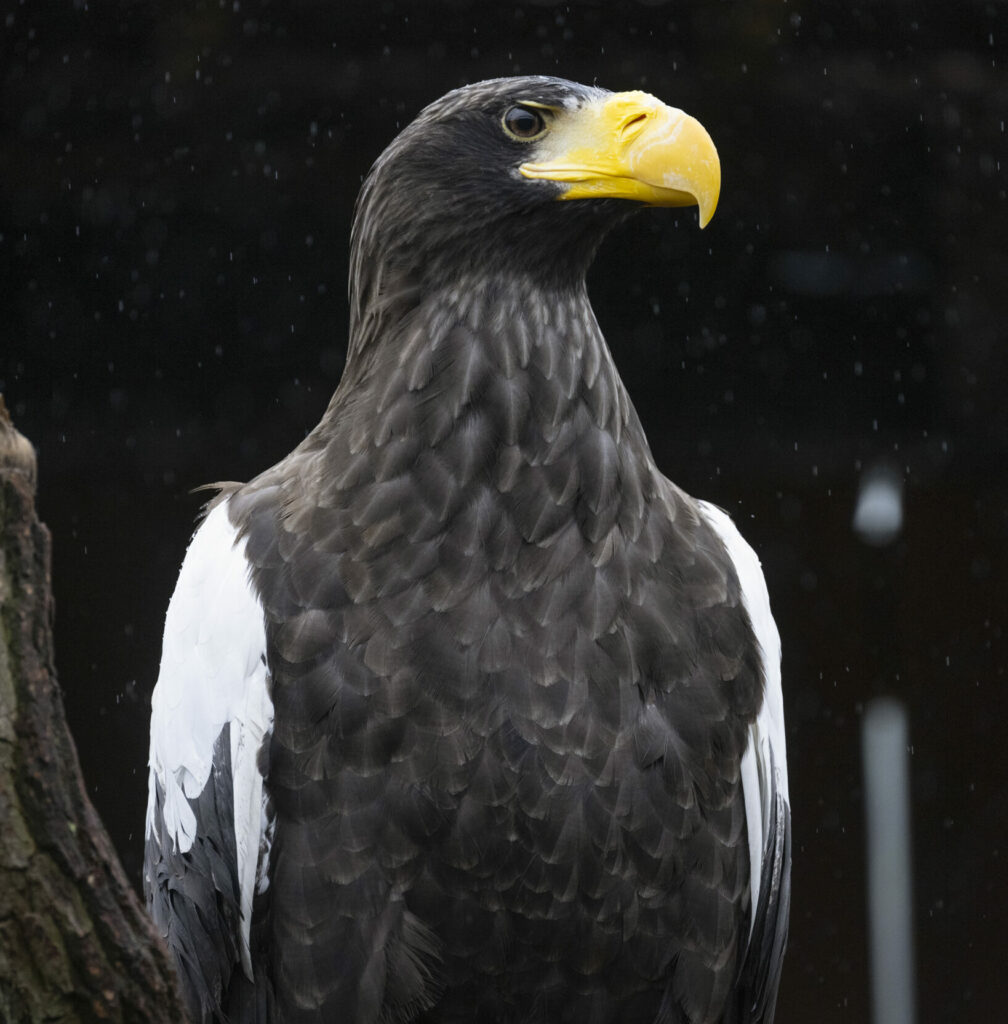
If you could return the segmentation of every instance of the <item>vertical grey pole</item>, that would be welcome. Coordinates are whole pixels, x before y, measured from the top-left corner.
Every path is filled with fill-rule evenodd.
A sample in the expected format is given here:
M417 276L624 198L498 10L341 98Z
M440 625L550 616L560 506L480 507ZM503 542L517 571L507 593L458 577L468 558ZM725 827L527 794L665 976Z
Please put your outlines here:
M915 1019L914 962L912 927L912 881L907 716L902 704L890 698L872 700L866 707L862 729L862 749L866 815L868 888L873 1024L913 1024Z

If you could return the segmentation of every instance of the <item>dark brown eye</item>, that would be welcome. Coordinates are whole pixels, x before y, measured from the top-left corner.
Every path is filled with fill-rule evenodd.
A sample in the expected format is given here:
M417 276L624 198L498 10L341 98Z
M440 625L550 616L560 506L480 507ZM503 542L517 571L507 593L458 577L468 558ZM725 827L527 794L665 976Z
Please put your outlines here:
M540 112L534 109L521 106L516 106L509 109L503 117L503 124L507 131L516 138L523 140L534 139L545 131L546 123Z

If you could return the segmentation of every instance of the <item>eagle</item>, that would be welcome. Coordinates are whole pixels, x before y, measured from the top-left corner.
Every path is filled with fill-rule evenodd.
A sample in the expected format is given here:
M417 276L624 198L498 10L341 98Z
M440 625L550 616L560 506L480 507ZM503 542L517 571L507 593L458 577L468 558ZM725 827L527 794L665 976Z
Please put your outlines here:
M320 422L288 456L247 483L220 484L190 544L167 612L159 676L153 693L144 871L146 903L175 961L193 1021L263 1024L731 1024L772 1022L789 922L791 837L778 641L759 561L723 510L688 496L660 472L587 298L585 273L606 233L642 206L698 206L701 228L711 218L721 189L718 152L699 121L641 91L615 93L550 77L512 77L465 85L427 106L378 158L361 188L351 235L350 316L345 372Z

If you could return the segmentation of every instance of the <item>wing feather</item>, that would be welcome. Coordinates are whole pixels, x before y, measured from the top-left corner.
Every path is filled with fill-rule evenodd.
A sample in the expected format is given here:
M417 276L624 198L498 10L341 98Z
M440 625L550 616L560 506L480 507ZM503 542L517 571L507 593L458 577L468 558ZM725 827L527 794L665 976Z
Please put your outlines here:
M754 1024L772 1024L788 928L790 899L791 829L781 676L781 650L779 634L771 613L767 589L758 558L724 511L706 502L700 503L704 515L719 535L735 565L744 603L761 649L764 674L764 696L758 715L750 726L747 745L741 765L750 855L751 918L749 940L739 977L739 1019Z
M249 579L244 540L238 540L224 500L213 507L191 541L167 614L159 678L153 693L144 882L149 907L175 955L200 1015L220 1005L237 961L251 980L250 932L253 900L262 869L261 852L268 844L263 781L259 755L272 727L272 705L269 694L263 611Z

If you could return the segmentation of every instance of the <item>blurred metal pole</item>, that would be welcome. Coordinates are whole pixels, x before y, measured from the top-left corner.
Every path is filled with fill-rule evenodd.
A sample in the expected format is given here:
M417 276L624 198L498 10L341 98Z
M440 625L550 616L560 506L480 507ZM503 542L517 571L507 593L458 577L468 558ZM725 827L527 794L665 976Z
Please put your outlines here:
M862 749L866 818L871 980L874 1024L915 1024L915 988L912 922L912 876L907 714L902 704L890 698L879 698L867 704L862 725Z

